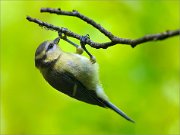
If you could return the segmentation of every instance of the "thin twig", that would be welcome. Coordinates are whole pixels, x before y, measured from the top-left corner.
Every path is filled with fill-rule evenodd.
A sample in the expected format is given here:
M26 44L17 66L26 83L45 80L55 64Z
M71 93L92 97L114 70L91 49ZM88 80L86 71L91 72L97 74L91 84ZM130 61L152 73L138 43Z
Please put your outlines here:
M70 11L64 11L59 8L58 9L46 8L41 8L40 12L42 13L45 12L51 13L59 15L63 15L76 17L86 22L91 25L97 29L111 40L114 36L112 33L108 31L99 24L98 24L93 20L79 13L78 11L74 10L72 12Z
M133 47L134 47L140 44L151 41L163 40L167 38L175 36L180 35L180 29L176 30L169 30L161 33L153 34L146 35L140 38L134 39L121 38L113 35L112 33L108 31L99 24L96 23L96 22L89 18L79 13L78 11L74 10L72 12L70 11L63 11L60 9L43 8L42 7L41 12L45 12L52 13L60 15L72 16L77 17L91 25L97 29L111 40L108 42L101 43L93 42L92 40L88 39L86 40L86 44L88 44L92 47L97 49L101 48L105 49L109 47L117 44L121 44L130 45ZM53 26L55 25L49 24L47 23L31 17L27 16L27 18L25 18L31 22L33 22L39 24L39 25L48 29L63 33L67 36L75 38L79 40L80 40L82 36L67 29L68 28Z

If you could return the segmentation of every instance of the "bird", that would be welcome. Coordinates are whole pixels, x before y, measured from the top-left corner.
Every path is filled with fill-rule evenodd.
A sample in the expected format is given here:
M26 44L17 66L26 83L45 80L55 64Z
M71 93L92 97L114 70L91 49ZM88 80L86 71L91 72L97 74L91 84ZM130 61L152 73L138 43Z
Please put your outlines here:
M127 120L134 123L134 121L121 110L112 103L109 100L107 96L104 91L99 79L99 72L98 74L99 68L97 62L93 62L86 57L82 55L77 53L67 52L63 51L58 44L60 40L60 36L55 39L42 42L37 48L35 52L35 65L40 71L44 78L52 87L61 92L73 98L90 104L99 106L105 108L109 108L117 113Z

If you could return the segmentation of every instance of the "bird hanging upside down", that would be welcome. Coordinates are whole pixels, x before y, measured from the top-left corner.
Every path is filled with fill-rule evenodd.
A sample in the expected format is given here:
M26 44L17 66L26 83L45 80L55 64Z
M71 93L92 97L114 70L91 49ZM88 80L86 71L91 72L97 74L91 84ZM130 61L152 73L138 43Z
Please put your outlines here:
M131 118L130 118L122 111L114 105L108 100L108 98L104 92L99 80L98 69L98 64L91 61L87 58L79 54L74 53L70 53L62 51L60 47L58 45L60 39L59 37L52 41L46 41L41 44L40 44L35 53L35 65L40 71L45 79L51 86L69 96L78 100L91 104L100 106L105 108L109 108L113 110L129 121L134 122Z

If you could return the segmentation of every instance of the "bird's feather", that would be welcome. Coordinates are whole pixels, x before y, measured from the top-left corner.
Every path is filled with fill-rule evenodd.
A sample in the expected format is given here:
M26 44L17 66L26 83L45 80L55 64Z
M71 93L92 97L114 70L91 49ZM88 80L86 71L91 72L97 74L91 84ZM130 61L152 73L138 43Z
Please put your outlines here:
M48 81L51 86L60 91L74 98L85 102L88 103L101 106L102 107L106 107L106 105L104 103L103 99L99 98L94 90L89 90L78 80L70 73L66 71L62 72L60 72L49 70L45 76L44 76L47 81ZM56 76L56 79L54 79L55 77L53 76Z

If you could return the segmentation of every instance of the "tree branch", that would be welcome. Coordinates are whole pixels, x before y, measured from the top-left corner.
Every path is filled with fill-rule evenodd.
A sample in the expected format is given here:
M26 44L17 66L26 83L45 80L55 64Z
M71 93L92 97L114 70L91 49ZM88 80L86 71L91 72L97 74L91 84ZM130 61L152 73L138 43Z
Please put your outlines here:
M112 33L108 31L99 24L98 24L93 20L79 13L78 11L74 10L72 12L70 11L63 11L60 9L43 8L42 7L41 12L55 13L54 14L70 16L76 17L86 22L91 25L97 29L111 40L108 42L101 43L93 42L92 40L88 39L86 40L86 44L88 44L92 47L97 49L101 48L105 49L109 47L117 44L121 44L130 45L133 47L134 47L140 44L151 41L163 40L167 38L175 36L180 35L180 29L176 30L169 30L161 33L155 34L145 35L145 36L140 38L134 39L121 38L113 35ZM39 25L48 29L63 33L67 36L75 38L79 40L81 40L81 38L82 36L67 29L68 28L58 27L47 23L34 18L32 18L29 16L28 15L26 19L32 22L39 24Z
M59 15L63 15L76 17L86 22L91 25L97 29L111 40L114 36L111 32L108 31L99 24L98 24L93 20L79 13L78 11L74 10L72 12L70 11L64 11L59 8L58 9L46 8L41 8L40 12L42 13L44 12L53 13Z

